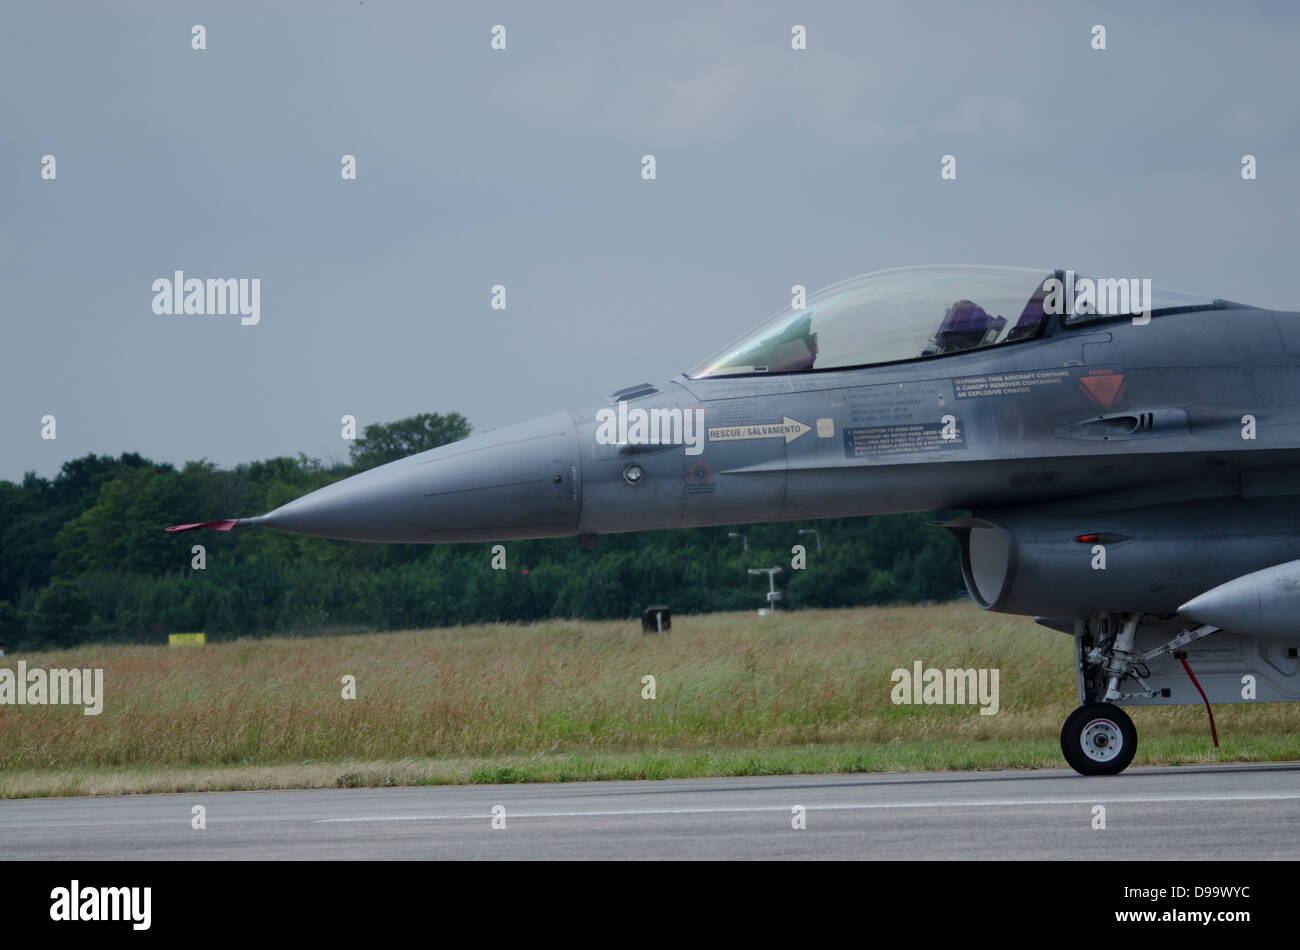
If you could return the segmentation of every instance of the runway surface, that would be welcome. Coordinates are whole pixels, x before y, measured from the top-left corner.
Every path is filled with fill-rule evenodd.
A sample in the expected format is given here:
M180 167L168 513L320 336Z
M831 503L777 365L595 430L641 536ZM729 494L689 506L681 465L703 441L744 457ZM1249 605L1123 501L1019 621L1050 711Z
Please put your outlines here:
M0 860L221 859L1014 859L1300 859L1300 763L1130 769L1118 778L1083 778L1068 770L769 777L665 781L214 793L0 801ZM194 805L206 809L206 830L192 829ZM795 805L805 808L806 830L792 828ZM1105 829L1093 828L1095 805L1105 806ZM504 828L493 829L493 806L504 807Z

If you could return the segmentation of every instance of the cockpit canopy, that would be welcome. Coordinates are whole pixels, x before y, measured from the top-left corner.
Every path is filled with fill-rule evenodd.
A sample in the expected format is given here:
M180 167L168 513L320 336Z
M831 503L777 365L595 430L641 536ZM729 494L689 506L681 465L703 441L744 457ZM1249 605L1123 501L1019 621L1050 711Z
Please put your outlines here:
M689 373L692 378L844 368L917 359L1006 344L1036 337L1054 313L1064 313L1067 326L1087 321L1094 316L1074 313L1068 304L1062 310L1063 287L1053 297L1051 280L1061 281L1067 273L1050 269L968 266L924 266L885 270L841 282L811 295L802 309L787 308ZM1211 307L1215 301L1191 295L1152 291L1146 281L1146 306L1151 309ZM1141 284L1133 282L1137 294Z

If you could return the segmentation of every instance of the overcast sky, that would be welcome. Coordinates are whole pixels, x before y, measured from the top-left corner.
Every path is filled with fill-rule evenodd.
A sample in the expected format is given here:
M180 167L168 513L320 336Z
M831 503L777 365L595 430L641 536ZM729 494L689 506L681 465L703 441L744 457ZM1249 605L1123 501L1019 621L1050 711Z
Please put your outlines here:
M679 374L787 303L793 283L815 288L880 268L932 262L1059 266L1286 309L1300 309L1294 280L1300 273L1300 5L1239 3L608 3L62 3L6 1L0 19L0 478L54 474L71 457L137 451L157 461L213 460L223 466L300 451L327 461L347 459L339 418L352 413L361 426L428 411L464 413L478 432L559 409L596 405L613 389ZM260 324L243 327L238 316L155 315L153 282L178 270L188 277L261 279ZM957 157L957 180L940 180L942 155ZM1256 155L1258 180L1241 179L1242 155ZM492 285L506 286L507 310L490 309ZM642 180L642 155L655 155L657 180ZM791 49L793 25L806 26L807 50ZM357 180L340 177L343 155L356 156ZM41 439L43 415L57 417L57 439ZM506 50L490 49L493 25L506 27ZM1093 25L1106 27L1106 51L1091 49ZM191 49L193 25L206 27L206 50ZM56 179L41 178L42 156L55 156Z

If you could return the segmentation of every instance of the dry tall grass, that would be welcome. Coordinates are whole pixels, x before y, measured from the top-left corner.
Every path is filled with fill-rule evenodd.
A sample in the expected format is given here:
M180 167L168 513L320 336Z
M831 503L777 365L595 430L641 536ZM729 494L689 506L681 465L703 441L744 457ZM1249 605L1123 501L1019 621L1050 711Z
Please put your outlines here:
M489 625L332 638L245 640L196 648L102 647L21 657L31 666L104 668L106 701L96 718L69 707L0 707L0 770L137 767L217 767L322 762L608 754L824 744L1056 739L1063 719L1075 705L1071 640L1022 618L1000 616L962 605L788 612L761 619L750 613L676 617L669 635L643 635L635 622L556 621L532 625ZM935 667L1000 668L1001 710L996 716L979 716L977 706L893 706L889 673L916 660ZM1300 709L1292 703L1218 709L1219 730L1300 737ZM1204 712L1195 706L1135 711L1142 737L1204 735ZM356 676L357 699L341 698L343 675ZM656 677L657 698L642 699L642 677Z

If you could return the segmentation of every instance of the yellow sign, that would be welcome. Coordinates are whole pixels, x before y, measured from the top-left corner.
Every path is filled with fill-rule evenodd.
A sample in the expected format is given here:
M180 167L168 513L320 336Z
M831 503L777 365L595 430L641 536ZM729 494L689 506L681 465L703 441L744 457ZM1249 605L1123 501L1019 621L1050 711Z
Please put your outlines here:
M201 632L197 633L182 633L169 635L169 645L173 646L184 645L201 645L205 644L205 634Z

